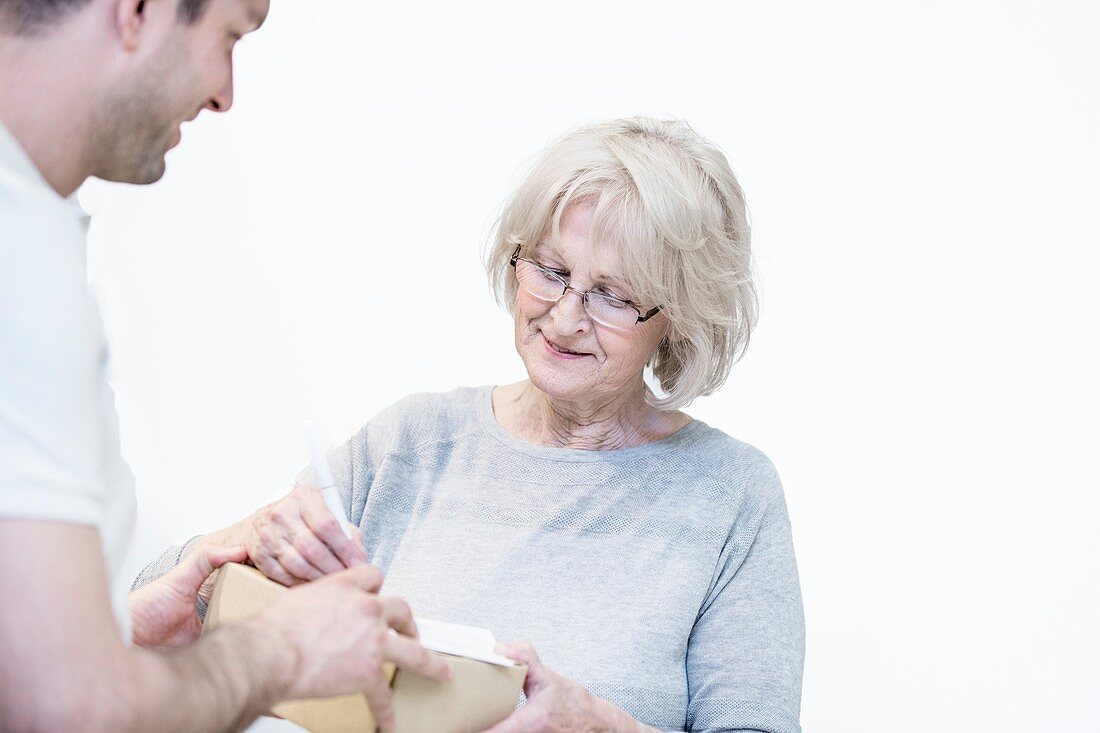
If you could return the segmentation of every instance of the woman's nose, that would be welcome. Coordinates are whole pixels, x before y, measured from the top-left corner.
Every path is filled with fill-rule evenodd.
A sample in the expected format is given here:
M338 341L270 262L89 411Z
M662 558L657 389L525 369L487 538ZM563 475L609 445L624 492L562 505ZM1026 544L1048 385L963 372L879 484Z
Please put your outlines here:
M564 333L574 333L588 330L591 326L590 320L585 310L584 294L574 288L567 286L565 292L552 307L551 314L556 326Z

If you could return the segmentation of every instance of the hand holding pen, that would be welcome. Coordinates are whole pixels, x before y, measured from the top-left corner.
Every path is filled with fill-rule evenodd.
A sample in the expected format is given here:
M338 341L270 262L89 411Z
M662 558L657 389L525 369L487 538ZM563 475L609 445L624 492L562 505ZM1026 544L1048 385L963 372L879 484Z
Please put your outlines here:
M240 545L245 547L253 564L268 577L287 586L298 585L367 562L361 531L348 522L338 492L315 429L307 424L306 435L312 457L317 488L297 486L285 497L263 507L241 521L206 538L209 542L224 546Z

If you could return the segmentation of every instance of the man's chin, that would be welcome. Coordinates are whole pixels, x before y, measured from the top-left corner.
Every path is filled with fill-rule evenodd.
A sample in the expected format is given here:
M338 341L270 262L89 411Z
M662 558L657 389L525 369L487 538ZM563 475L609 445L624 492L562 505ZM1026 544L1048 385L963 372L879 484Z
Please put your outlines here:
M145 185L157 182L165 175L166 165L163 155L159 160L148 162L141 166L125 170L121 169L106 171L96 176L101 179L107 181L140 185Z

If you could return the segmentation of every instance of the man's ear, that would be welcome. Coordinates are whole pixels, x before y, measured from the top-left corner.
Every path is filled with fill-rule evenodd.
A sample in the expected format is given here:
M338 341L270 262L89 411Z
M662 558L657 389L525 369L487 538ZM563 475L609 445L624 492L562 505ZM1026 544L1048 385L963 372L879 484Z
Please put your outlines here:
M146 6L150 3L158 0L115 0L115 21L116 31L123 46L128 51L133 51L137 49L147 20Z

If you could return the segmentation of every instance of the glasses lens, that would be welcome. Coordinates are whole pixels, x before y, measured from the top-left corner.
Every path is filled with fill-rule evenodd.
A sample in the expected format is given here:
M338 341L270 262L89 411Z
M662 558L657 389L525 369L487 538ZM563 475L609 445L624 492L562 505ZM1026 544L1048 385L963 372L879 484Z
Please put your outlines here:
M594 292L590 292L585 295L584 306L585 312L594 321L608 327L620 329L629 329L637 323L640 313L636 308L620 299ZM524 291L541 300L552 302L557 302L566 291L566 282L560 275L519 258L516 262L516 275L520 286Z
M521 259L516 262L516 274L520 285L525 291L539 299L550 301L557 301L565 291L564 284L555 274L545 270L525 260Z
M598 293L589 292L586 302L586 311L592 319L608 327L624 329L632 327L638 320L639 312L632 306L618 299L602 295Z

